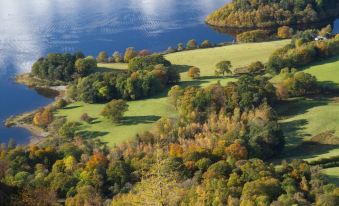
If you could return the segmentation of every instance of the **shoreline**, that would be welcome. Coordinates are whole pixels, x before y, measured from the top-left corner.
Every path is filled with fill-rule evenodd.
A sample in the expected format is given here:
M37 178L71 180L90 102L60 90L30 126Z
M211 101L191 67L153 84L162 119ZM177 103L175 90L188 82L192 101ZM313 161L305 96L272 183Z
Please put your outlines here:
M38 144L41 140L49 135L49 133L45 131L41 128L34 125L30 123L27 122L32 120L34 115L37 110L32 110L34 111L27 112L14 116L12 116L6 119L4 125L5 123L5 127L10 128L22 128L26 130L31 134L30 139L30 140L25 144L30 145Z
M333 25L333 24L339 17L339 16L335 16L337 17L331 17L324 19L321 20L317 22L304 23L284 24L279 25L263 26L231 26L218 24L214 24L206 19L205 19L204 23L213 29L218 30L220 30L221 33L224 29L224 33L226 33L226 31L229 31L229 34L233 35L236 33L240 33L253 30L271 30L269 31L277 30L279 27L286 26L296 29L305 30L311 27L320 28L329 24Z
M49 132L33 124L32 121L34 114L38 111L39 107L33 111L25 112L21 114L8 117L4 122L5 127L10 128L22 128L28 131L31 135L26 145L35 145L40 143L44 139L49 136ZM30 73L20 74L16 75L13 79L14 82L35 90L41 95L50 98L55 99L49 104L45 105L45 107L54 103L56 99L61 98L66 90L67 85L53 84L48 83L40 79L35 78L31 77Z

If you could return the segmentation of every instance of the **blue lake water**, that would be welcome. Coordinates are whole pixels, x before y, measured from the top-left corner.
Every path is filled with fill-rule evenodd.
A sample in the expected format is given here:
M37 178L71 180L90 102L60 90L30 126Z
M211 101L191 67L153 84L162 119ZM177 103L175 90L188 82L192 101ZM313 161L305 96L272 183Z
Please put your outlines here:
M82 51L88 55L95 55L102 50L112 53L116 50L123 52L125 48L132 46L138 49L146 48L152 51L164 51L169 45L174 47L180 42L185 42L193 37L198 41L208 39L214 42L230 41L232 37L215 32L203 23L204 18L208 13L224 4L225 0L126 0L32 0L28 1L18 0L0 0L0 122L4 121L7 117L37 108L45 105L53 100L38 95L35 91L14 83L11 78L16 74L29 71L32 63L39 57L50 52L67 52ZM26 130L18 128L7 129L0 125L0 142L6 142L10 138L14 138L19 143L26 143L31 135Z
M38 95L35 91L14 83L12 79L17 73L28 72L34 60L50 52L67 52L82 51L87 55L95 55L102 50L112 53L116 50L123 52L126 48L131 46L137 49L148 49L152 51L162 51L170 46L174 47L180 42L184 43L188 40L193 38L200 42L206 38L215 43L233 40L231 36L218 33L204 24L204 19L208 13L225 4L227 0L111 0L31 0L27 1L19 0L0 0L0 122L4 121L9 116L32 110L50 103L53 100ZM19 143L23 144L29 140L30 133L23 129L15 128L7 129L0 125L0 142L6 142L10 138L14 138ZM338 20L335 24L336 31L339 26Z

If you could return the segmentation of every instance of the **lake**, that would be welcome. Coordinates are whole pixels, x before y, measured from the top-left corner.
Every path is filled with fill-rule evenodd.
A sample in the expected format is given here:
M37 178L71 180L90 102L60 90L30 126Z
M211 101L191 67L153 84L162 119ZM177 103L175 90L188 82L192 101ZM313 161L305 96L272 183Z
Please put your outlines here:
M170 46L174 47L181 42L185 43L193 38L200 42L207 39L215 43L219 42L232 41L234 37L216 32L204 24L204 19L209 13L227 2L223 0L129 0L122 1L118 0L32 0L28 1L18 0L0 0L0 122L4 121L7 117L38 108L50 103L52 100L39 95L35 91L14 83L11 79L18 73L29 72L32 64L36 59L50 52L68 52L81 51L88 55L96 55L103 50L111 54L116 50L123 52L126 48L131 46L137 49L148 49L152 51L162 51ZM9 138L14 138L18 143L23 144L29 140L30 136L28 131L18 128L4 128L1 123L0 130L0 142L7 142ZM338 30L339 21L335 21L335 29Z
M226 0L187 0L183 1L177 0L90 0L32 0L28 1L16 0L0 0L0 122L13 115L32 110L50 103L52 99L45 98L39 95L34 91L20 85L13 83L12 78L18 73L29 72L32 64L37 58L51 52L67 52L82 51L87 55L96 55L102 50L112 53L116 50L122 52L128 47L132 46L138 49L148 49L152 51L161 51L170 46L174 47L179 43L194 38L199 42L205 39L209 39L213 42L231 41L232 37L215 32L203 23L205 16L212 11L224 4ZM6 142L9 138L13 138L19 143L26 143L29 139L30 135L28 131L18 128L5 129L1 123L0 130L0 142Z

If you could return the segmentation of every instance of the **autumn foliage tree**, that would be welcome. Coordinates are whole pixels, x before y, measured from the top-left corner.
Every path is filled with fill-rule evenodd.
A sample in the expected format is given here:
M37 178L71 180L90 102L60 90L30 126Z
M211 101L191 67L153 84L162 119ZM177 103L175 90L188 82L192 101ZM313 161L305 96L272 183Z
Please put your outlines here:
M192 39L187 42L186 47L188 49L196 49L197 48L197 44L196 40Z
M126 49L124 56L124 62L128 63L129 61L138 55L138 52L132 47L130 47Z
M107 61L108 56L106 52L105 51L101 51L98 55L96 59L97 62L100 63L106 63Z
M48 126L53 120L53 113L51 109L47 107L41 109L34 115L33 120L33 124L44 128Z
M283 27L279 27L277 33L278 38L282 39L286 39L291 37L293 34L293 29L287 26L281 26Z
M198 79L200 76L200 69L197 67L192 67L190 68L189 68L188 72L188 76L193 79Z

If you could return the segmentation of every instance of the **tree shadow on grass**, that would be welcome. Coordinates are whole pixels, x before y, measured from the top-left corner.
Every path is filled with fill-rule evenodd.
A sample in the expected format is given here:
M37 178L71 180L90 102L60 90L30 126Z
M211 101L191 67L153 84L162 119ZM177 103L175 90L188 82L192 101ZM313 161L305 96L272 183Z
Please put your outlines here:
M207 83L209 82L204 80L198 79L197 80L187 81L182 81L179 83L179 87L180 85L183 89L184 88L191 86L196 87L201 87L202 84Z
M68 106L63 109L65 110L69 110L81 107L83 106Z
M121 125L131 125L144 124L153 123L157 121L161 118L160 116L152 115L148 116L131 116L125 117L118 123Z
M325 92L330 94L337 95L339 94L339 84L335 82L331 81L318 81L318 83L320 86L324 91Z
M308 121L304 119L300 119L302 120L295 120L293 121L280 123L281 129L283 130L286 142L288 144L285 149L287 150L291 147L301 144L306 137L310 137L312 135L304 133L305 126L308 124Z
M301 68L299 69L302 71L310 68L316 66L320 66L324 64L333 63L339 61L339 56L335 56L337 57L334 57L320 61L318 61L314 63Z
M302 97L298 98L294 98L287 100L281 101L274 105L275 110L282 119L288 118L292 116L300 115L305 113L310 109L315 107L327 105L329 104L331 100L327 97L317 96L319 97L312 97L306 98Z
M328 152L331 150L339 148L339 145L323 144L317 142L307 141L306 141L301 144L295 147L288 150L288 152L285 152L285 156L284 157L285 159L289 159L291 160L297 158L302 159L306 159L315 158Z
M192 66L186 65L172 65L178 72L179 73L183 73L188 71Z
M334 175L326 174L326 175L328 182L336 184L338 187L339 185L339 177Z
M88 139L95 138L107 135L108 133L109 132L93 131L80 131L76 134L79 135L84 138Z
M284 133L286 142L286 146L282 154L278 157L271 160L277 163L283 159L291 160L294 159L303 159L314 158L318 156L326 153L334 149L339 148L339 145L322 143L321 142L309 141L307 140L314 139L311 134L306 133L305 128L309 123L306 119L296 119L298 120L285 121L280 121L280 125ZM282 101L275 105L275 108L282 120L290 118L299 115L305 114L309 110L316 107L327 105L332 102L331 95L319 95L311 97L303 98L295 98L284 101Z

